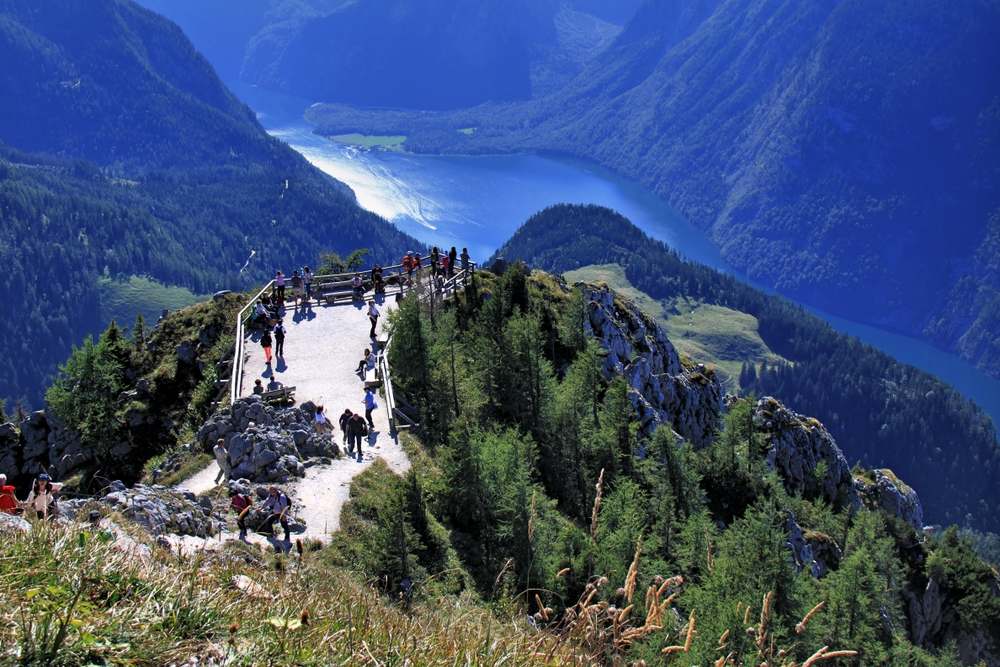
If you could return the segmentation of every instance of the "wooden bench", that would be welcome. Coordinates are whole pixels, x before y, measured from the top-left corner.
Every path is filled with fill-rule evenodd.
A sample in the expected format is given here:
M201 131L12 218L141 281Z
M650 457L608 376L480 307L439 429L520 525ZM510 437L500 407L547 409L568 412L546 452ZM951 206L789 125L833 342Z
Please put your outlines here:
M354 294L352 281L337 281L339 282L322 283L317 288L321 296L329 304L333 304L337 299L344 298L354 300ZM363 291L367 291L371 289L372 284L370 280L364 280L362 284Z
M265 391L260 394L256 394L264 401L269 402L280 401L285 402L293 399L296 388L295 386L283 386L278 389L270 391Z
M364 386L366 389L371 388L377 388L382 386L382 382L377 365L370 369L366 368L364 378Z

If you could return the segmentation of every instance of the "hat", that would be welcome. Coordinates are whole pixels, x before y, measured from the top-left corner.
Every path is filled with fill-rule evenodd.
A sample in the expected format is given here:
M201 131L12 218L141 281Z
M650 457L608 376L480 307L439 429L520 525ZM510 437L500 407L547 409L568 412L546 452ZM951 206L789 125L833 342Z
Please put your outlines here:
M408 256L412 256L413 255L413 251L408 251L407 254Z
M41 481L49 481L51 480L50 476L44 473L40 474L39 474L37 479Z

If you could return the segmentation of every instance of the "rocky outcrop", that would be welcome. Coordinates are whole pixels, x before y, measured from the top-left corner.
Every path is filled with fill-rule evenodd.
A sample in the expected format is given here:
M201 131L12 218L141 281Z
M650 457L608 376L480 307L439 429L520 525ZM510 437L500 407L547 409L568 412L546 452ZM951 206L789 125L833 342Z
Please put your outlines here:
M782 480L785 490L792 494L807 494L820 496L829 502L853 507L857 506L857 494L848 462L830 434L819 421L794 413L772 397L759 399L754 416L754 421L768 448L767 459L772 469L776 470Z
M659 424L667 424L682 438L699 448L709 444L722 412L722 389L713 372L703 365L693 368L684 367L676 350L657 323L633 304L605 286L584 286L588 317L583 326L607 353L601 370L608 380L620 374L630 383L633 408L640 422L640 433L648 438Z
M120 480L111 483L108 493L94 500L80 499L60 502L62 513L71 515L92 505L95 501L116 510L124 517L140 525L154 536L170 533L203 537L215 535L225 522L223 513L217 514L210 498L205 497L199 501L192 494L176 491L160 485L147 486L138 484L129 490Z
M838 545L829 537L823 534L814 532L803 532L795 519L793 514L789 511L786 516L785 523L785 530L790 534L786 545L790 550L793 564L797 573L807 568L815 579L819 579L838 567L842 556L842 552Z
M877 469L872 471L869 476L855 478L854 485L860 502L868 509L873 510L881 509L896 517L908 522L919 531L923 526L923 514L922 505L915 490L907 485L888 469Z
M33 412L16 427L13 423L0 425L0 470L13 479L22 476L33 476L43 471L59 479L75 469L94 461L94 454L82 446L78 432L66 428L51 410Z
M228 449L233 479L245 479L258 483L284 483L293 477L304 477L306 467L303 459L310 457L338 457L340 453L338 446L329 435L319 435L312 431L312 415L299 408L275 408L252 396L237 400L231 408L225 408L212 415L198 431L197 440L206 451L210 451L219 438L224 439Z

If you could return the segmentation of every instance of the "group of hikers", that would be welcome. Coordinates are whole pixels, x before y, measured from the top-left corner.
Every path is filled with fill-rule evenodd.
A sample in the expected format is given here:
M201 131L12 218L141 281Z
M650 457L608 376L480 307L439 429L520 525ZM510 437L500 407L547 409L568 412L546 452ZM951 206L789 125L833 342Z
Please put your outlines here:
M278 523L284 531L284 541L289 543L290 533L288 515L291 505L288 496L275 485L271 485L259 511L265 514L260 520L255 522L257 532L274 534L274 524ZM236 512L239 531L239 539L245 540L247 536L249 515L254 511L252 499L238 490L235 486L230 485L230 508ZM232 471L225 439L219 438L213 449L213 454L219 467L219 471L215 479L215 485L221 481L231 482Z
M342 443L346 448L348 456L355 458L359 463L363 461L362 440L374 435L375 424L372 418L372 413L378 406L375 396L371 388L367 388L364 397L364 415L346 408L339 418L338 422L342 437ZM320 405L316 410L315 417L316 431L320 434L327 434L332 432L332 425L329 419L324 415L324 406Z
M433 246L429 255L429 261L433 279L441 286L445 280L453 278L460 258L462 271L470 269L470 258L467 249L463 247L461 255L457 253L456 247L452 246L448 253L441 253L437 246ZM408 251L401 261L402 268L407 274L407 282L412 285L413 275L416 271L419 282L423 267L421 256L419 252Z
M7 474L0 473L0 512L10 514L24 514L27 518L48 519L58 516L57 494L64 487L62 483L52 481L49 475L44 473L38 475L33 482L27 497L23 502L17 499L15 486L8 484Z

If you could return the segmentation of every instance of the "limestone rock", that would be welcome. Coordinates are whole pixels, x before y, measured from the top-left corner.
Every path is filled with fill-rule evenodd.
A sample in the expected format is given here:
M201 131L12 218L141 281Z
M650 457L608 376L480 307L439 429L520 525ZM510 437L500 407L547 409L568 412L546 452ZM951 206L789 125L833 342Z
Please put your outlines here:
M796 521L791 511L786 514L785 529L789 534L789 538L785 545L791 550L792 562L798 573L807 568L815 579L819 579L825 576L832 569L838 567L842 554L841 550L831 538L821 533L809 532L804 533Z
M915 491L892 473L890 469L877 469L872 471L873 479L858 478L853 481L860 501L870 510L882 509L890 514L906 521L919 531L923 526L923 516L922 505Z
M215 534L224 521L223 517L215 515L200 504L192 501L182 493L156 485L151 487L139 484L128 490L120 482L111 487L111 491L97 501L112 507L125 517L142 526L153 535L161 535L168 532L183 535L191 535L204 538Z
M23 451L17 429L13 423L5 423L0 426L0 471L12 476L18 474L21 470Z
M830 434L819 421L792 412L771 396L758 400L754 418L758 431L763 433L764 444L768 446L767 458L771 468L776 470L781 478L786 491L796 494L807 492L815 493L831 503L838 503L853 507L857 506L857 494L848 462ZM824 463L826 470L822 478L816 477L819 463Z
M685 369L675 348L657 323L633 304L605 286L599 287L584 286L588 317L583 326L607 353L601 370L607 379L621 374L631 385L630 398L640 423L640 434L648 438L659 424L667 424L680 436L697 447L703 447L710 442L722 411L722 387L710 370L705 368Z
M218 411L208 419L198 431L197 442L208 452L220 437L226 441L234 479L244 478L257 483L285 483L293 477L304 477L306 467L303 457L340 457L340 449L330 435L315 434L312 429L313 415L300 408L277 408L260 401L257 396L240 398L232 407Z
M6 513L0 512L0 535L11 535L19 533L24 534L30 534L32 527L28 521L21 517L12 515Z

